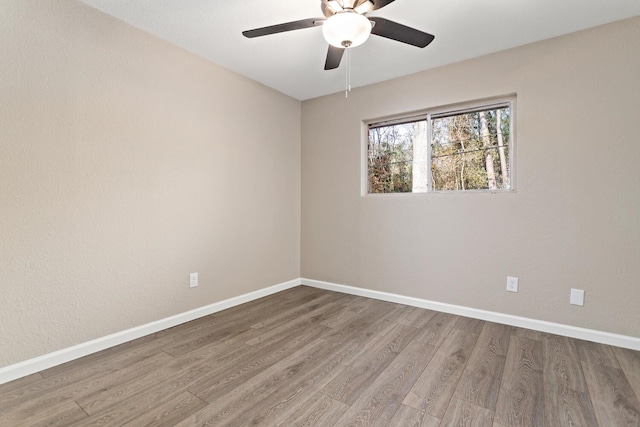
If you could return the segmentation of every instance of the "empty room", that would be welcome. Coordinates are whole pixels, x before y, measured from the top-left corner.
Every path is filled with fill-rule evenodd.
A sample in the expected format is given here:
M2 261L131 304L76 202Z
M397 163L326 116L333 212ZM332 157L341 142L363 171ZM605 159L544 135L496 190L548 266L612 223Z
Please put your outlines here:
M535 0L474 2L399 0L206 1L202 0L0 0L0 426L535 426L640 426L640 1Z

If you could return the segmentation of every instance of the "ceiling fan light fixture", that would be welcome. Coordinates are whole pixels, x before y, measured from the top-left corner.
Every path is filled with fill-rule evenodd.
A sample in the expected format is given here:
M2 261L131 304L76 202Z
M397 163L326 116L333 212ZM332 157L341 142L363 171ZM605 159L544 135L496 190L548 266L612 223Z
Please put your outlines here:
M371 21L364 16L350 10L345 10L330 17L323 23L322 28L324 39L331 45L339 48L354 47L363 44L368 38L371 32L372 26Z

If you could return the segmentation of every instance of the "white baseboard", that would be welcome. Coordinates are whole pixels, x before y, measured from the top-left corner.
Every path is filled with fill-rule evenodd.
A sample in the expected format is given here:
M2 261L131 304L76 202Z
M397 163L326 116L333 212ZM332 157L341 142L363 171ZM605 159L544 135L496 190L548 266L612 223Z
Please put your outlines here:
M304 278L300 279L301 284L318 288L412 306L474 318L549 333L636 350L640 352L640 338L616 334L539 320L511 315L438 302L367 289Z
M378 291L310 279L302 278L288 281L263 289L245 294L143 325L80 344L8 366L0 368L0 385L79 358L165 329L288 289L302 284L308 286L433 310L519 327L581 339L640 351L640 338L615 334L533 319L416 298Z
M0 368L0 385L32 374L79 358L162 330L248 302L291 288L300 285L300 279L295 279L283 283L228 299L143 325L122 331L103 337L50 353L8 366Z

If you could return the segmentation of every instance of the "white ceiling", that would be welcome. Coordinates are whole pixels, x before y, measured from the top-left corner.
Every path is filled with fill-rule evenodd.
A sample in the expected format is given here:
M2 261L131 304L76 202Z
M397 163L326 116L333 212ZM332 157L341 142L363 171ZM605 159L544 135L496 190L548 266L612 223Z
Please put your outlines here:
M85 3L119 19L223 66L300 100L308 99L345 90L345 60L337 70L323 71L327 47L319 27L249 39L240 34L244 30L314 17L322 17L319 0L80 0ZM368 15L381 16L435 35L435 42L422 49L372 35L364 45L354 48L351 53L351 76L353 88L556 36L634 16L640 15L640 0L397 0L387 6Z

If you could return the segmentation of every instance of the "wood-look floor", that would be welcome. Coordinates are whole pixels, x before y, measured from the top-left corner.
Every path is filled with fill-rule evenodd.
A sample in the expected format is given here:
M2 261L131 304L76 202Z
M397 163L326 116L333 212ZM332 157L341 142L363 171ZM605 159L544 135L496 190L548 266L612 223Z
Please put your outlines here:
M260 425L265 426L553 426L640 426L640 352L395 304L301 286L154 334L0 386L0 426L95 426L99 425L228 426Z

